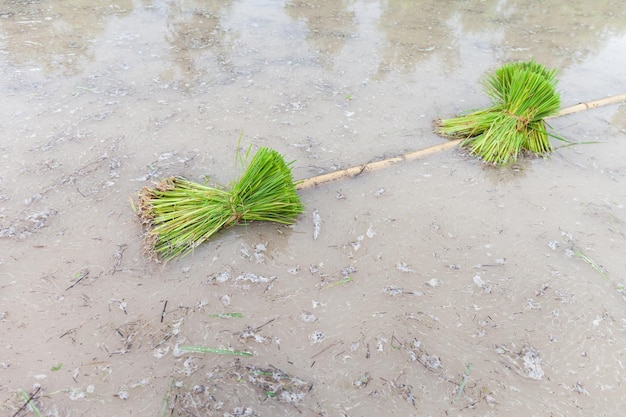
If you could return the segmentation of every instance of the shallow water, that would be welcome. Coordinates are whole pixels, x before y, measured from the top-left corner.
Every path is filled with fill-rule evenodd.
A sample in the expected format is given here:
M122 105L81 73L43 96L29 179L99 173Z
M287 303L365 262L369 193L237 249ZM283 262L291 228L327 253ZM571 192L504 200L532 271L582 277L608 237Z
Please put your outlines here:
M270 146L294 161L294 177L303 178L441 143L443 139L432 133L432 120L488 104L479 79L507 61L534 59L557 70L564 105L625 93L626 12L619 1L578 2L464 1L370 1L236 1L0 2L0 88L3 95L0 150L0 407L7 415L36 415L24 405L29 395L42 415L267 416L481 415L619 416L624 408L626 321L624 305L626 226L626 104L617 104L554 119L552 127L573 142L598 142L558 148L548 160L523 160L511 168L492 169L456 150L300 192L307 209L292 229L266 223L228 229L187 257L161 266L144 255L141 226L130 204L140 188L171 174L200 181L208 175L222 184L234 179L237 145ZM186 344L251 352L248 358L178 350ZM322 220L318 238L314 239L314 209ZM242 313L240 318L213 316L222 313Z

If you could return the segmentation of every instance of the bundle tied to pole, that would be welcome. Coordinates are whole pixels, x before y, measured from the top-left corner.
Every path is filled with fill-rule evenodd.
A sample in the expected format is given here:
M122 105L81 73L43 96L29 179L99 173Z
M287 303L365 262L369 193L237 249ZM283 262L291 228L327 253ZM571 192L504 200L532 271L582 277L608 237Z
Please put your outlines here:
M181 177L171 177L160 181L152 187L145 187L139 192L138 213L146 229L146 248L155 259L168 260L188 253L224 228L260 220L292 225L304 208L296 192L343 178L355 177L367 172L384 168L401 162L415 160L459 145L469 147L471 152L493 164L503 164L513 161L524 151L544 155L552 150L549 137L546 126L545 118L566 115L579 111L625 101L626 94L608 97L559 110L560 98L556 90L555 72L533 62L507 64L486 79L485 89L495 102L491 107L451 119L439 120L436 128L440 134L455 139L431 147L294 182L291 171L292 162L287 164L280 153L268 148L260 148L251 159L242 176L228 188L196 183ZM242 160L243 165L249 159L247 154Z
M293 224L296 218L304 209L296 190L296 184L293 180L290 166L277 151L263 147L258 150L250 161L241 177L231 185L230 189L196 183L181 177L172 177L162 180L153 187L144 187L139 194L138 213L146 229L146 246L149 253L158 259L167 260L186 254L221 230L237 224L247 224L253 221L270 221L285 224Z
M515 161L522 153L526 152L536 155L544 156L553 150L550 140L550 136L561 139L558 135L548 132L545 118L555 115L560 111L560 95L556 90L556 70L551 70L536 62L531 61L505 64L487 77L483 83L486 94L491 97L493 103L489 108L475 111L453 118L436 121L436 132L443 136L455 139L462 139L461 146L469 149L471 154L475 155L489 163L500 165Z

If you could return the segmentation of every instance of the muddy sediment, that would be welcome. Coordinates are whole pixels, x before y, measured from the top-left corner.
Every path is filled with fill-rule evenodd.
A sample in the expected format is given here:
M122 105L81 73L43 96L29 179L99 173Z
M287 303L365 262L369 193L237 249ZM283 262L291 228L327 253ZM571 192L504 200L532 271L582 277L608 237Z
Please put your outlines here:
M528 9L519 2L423 3L420 8L400 2L181 2L117 2L113 4L10 2L0 5L0 88L3 94L0 152L0 410L7 415L281 416L480 415L618 416L624 407L625 282L626 212L626 106L617 104L551 120L553 129L578 145L558 147L549 159L524 159L513 165L495 170L455 149L299 192L306 209L292 228L268 223L229 228L185 257L160 265L144 253L142 223L133 209L140 189L171 175L226 184L237 176L235 155L241 145L269 146L294 161L294 177L305 178L431 146L445 140L432 133L432 120L487 105L479 79L506 61L532 58L557 70L563 105L625 93L622 75L626 19L621 3L567 4L557 1Z

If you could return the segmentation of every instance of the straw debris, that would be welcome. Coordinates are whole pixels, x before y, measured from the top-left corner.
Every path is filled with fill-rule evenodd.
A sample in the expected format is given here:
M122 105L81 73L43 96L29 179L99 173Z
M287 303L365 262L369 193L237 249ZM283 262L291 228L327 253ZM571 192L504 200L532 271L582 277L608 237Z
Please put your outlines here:
M268 368L262 368L251 365L245 367L248 382L254 386L267 397L274 398L282 402L294 404L300 402L313 388L313 384L296 377L289 375L282 371L274 367Z

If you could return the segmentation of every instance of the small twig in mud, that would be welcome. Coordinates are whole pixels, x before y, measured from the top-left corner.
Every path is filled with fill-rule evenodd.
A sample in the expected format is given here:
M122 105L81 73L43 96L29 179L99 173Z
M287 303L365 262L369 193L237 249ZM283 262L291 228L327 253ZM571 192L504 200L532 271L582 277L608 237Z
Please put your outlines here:
M343 350L334 355L335 359L336 358L346 352L347 351Z
M162 311L161 316L160 322L163 323L165 315L166 315L166 309L168 301L166 300L165 300Z
M58 337L61 338L62 338L68 335L71 335L75 333L78 328L73 328L68 330ZM74 343L75 341L74 337L73 336L72 339Z
M343 343L343 340L340 340L329 345L311 357L311 359L313 359L315 358L332 347L333 347L341 343Z
M270 290L273 286L273 282L278 278L276 277L272 277L269 282L264 291L264 293L265 293Z
M85 268L79 271L75 274L74 275L75 278L77 278L67 289L66 287L66 291L74 287L89 275L89 270Z
M76 190L82 197L86 198L89 196L85 194L77 187L76 188L76 189Z
M24 409L28 406L30 406L33 411L40 417L42 416L40 412L36 406L31 402L34 398L39 392L41 390L41 386L38 386L36 390L29 396L28 397L22 389L21 392L22 397L27 401L17 410L17 412L12 416L15 417Z
M271 323L277 319L275 318L273 318L271 319L259 326L254 329L255 331L256 332L257 332L265 326Z

